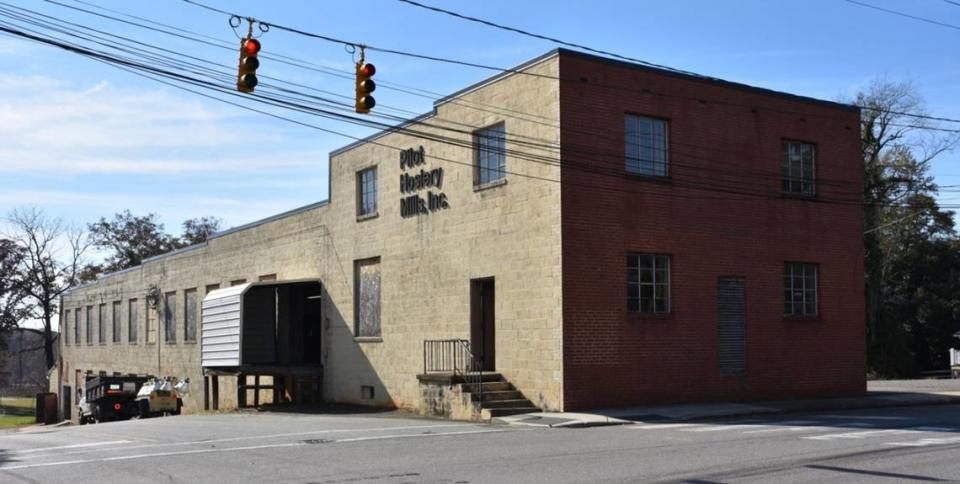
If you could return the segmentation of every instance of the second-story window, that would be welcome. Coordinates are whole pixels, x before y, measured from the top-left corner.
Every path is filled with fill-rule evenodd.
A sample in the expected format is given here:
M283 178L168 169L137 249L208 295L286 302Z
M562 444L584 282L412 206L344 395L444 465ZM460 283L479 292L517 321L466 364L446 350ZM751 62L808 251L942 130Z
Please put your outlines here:
M375 166L361 171L357 173L358 217L369 216L373 215L377 213L377 170Z
M503 122L475 132L475 172L474 181L475 185L485 185L505 178L505 126Z
M802 195L811 196L815 195L814 174L816 159L816 144L794 141L783 141L783 177L782 188L784 192Z
M628 173L649 176L668 176L669 172L668 133L668 124L666 120L627 114L625 118L625 168Z

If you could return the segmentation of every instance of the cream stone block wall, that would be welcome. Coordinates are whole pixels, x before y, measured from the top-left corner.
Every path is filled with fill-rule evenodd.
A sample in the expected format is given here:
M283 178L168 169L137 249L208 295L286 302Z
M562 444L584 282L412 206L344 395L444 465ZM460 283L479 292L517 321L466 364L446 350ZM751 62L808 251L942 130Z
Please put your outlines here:
M327 400L412 408L421 400L416 375L423 371L423 340L470 336L470 279L493 276L496 286L496 367L529 399L546 410L562 410L562 347L559 134L559 84L554 78L509 74L439 103L433 116L422 117L408 127L426 134L459 140L464 146L390 132L332 154L330 161L331 190L329 202L213 238L206 244L145 262L142 266L103 278L96 283L72 290L64 299L64 309L70 310L69 343L63 347L64 383L75 387L75 370L158 374L192 378L192 394L185 403L185 413L203 408L203 389L199 343L183 342L183 291L196 287L201 300L210 284L226 287L234 280L256 281L261 275L276 274L279 280L316 279L324 283L323 328L324 395ZM401 216L400 166L399 149L425 147L426 163L407 172L443 168L443 187L421 190L445 193L450 208L407 218ZM162 343L163 319L158 317L160 343L146 345L143 308L137 344L127 344L127 299L136 298L142 303L150 285L178 293L177 344ZM381 339L361 342L354 338L354 260L381 257ZM507 141L506 183L476 191L473 182L473 131L504 121ZM121 343L98 345L95 323L93 345L86 345L84 315L80 316L82 344L74 345L72 311L90 305L109 304L122 299ZM378 173L378 216L357 220L357 171L374 166ZM221 409L236 405L235 378L220 378ZM533 73L558 76L558 63L555 55L525 68ZM375 388L374 400L363 400L360 389L364 384ZM513 155L513 149L537 156L536 162ZM553 143L546 148L528 145Z

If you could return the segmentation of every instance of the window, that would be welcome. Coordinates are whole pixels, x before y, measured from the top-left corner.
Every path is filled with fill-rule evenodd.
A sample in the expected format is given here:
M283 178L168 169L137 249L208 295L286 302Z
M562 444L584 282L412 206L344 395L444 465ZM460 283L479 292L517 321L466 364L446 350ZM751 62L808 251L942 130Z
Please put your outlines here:
M627 114L625 118L625 168L628 173L650 176L668 176L669 155L668 150L668 124L666 120Z
M130 299L128 305L128 342L132 344L137 343L138 336L139 316L139 308L137 299Z
M361 171L357 173L357 193L358 197L357 204L357 213L358 217L371 216L377 214L377 170L375 166Z
M635 254L627 254L628 288L628 310L633 312L648 313L670 313L670 257L663 255Z
M475 144L476 148L475 185L484 185L503 179L505 175L505 126L503 122L498 124L475 132Z
M112 342L115 344L119 344L121 341L121 301L117 301L112 304L112 327L113 331L112 338Z
M87 306L86 311L86 316L85 320L86 328L86 341L89 346L93 344L92 324L93 318L93 306Z
M76 308L74 311L74 345L81 345L81 335L80 320L81 308Z
M211 292L220 288L220 284L210 284L205 286L205 293L208 294Z
M157 308L151 308L149 301L147 301L145 306L146 344L153 344L157 342L157 325L158 313Z
M105 316L106 310L106 304L99 304L97 314L97 318L98 344L106 344L106 320Z
M176 292L169 292L164 295L163 305L165 342L168 344L176 344Z
M236 280L232 280L230 283L231 286L236 286L241 285L246 283L246 279L238 279Z
M784 315L792 317L816 317L818 313L818 296L817 292L818 280L818 265L809 263L786 262L784 266Z
M262 282L267 281L275 281L277 280L277 276L275 273L273 274L262 275L258 277L258 281ZM209 288L208 291L209 293Z
M184 296L184 318L185 324L184 341L191 342L195 342L197 338L196 336L197 322L197 289L190 289L185 291Z
M784 192L810 196L815 195L814 176L816 153L816 144L794 141L783 141L783 179L782 188Z
M63 315L63 322L61 330L64 336L64 345L69 345L69 341L70 333L69 328L70 314L70 310L66 309Z
M355 337L381 337L380 307L381 297L381 285L380 258L355 261Z

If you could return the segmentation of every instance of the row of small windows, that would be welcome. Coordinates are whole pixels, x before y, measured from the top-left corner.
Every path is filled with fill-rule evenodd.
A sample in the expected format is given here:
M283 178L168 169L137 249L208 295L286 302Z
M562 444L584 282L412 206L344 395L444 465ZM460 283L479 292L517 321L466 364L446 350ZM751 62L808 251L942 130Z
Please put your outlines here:
M157 312L143 299L128 299L125 304L121 301L111 302L108 315L108 304L102 304L64 311L64 330L65 344L81 345L83 338L88 346L94 344L94 323L97 329L96 342L100 344L106 344L108 334L106 325L110 324L113 344L120 344L122 340L122 330L124 323L123 307L126 306L126 323L127 343L138 344L141 314L146 314L145 323L146 343L151 344L157 342ZM183 342L193 343L197 341L197 327L199 315L199 304L197 289L187 289L182 296L182 314L177 312L178 298L176 292L169 292L164 295L159 308L164 327L164 343L177 344L177 326L179 321L183 322ZM209 285L206 292L218 289L220 285Z
M627 254L627 309L631 312L655 314L660 313L669 313L671 309L671 281L670 256L655 254ZM783 285L784 289L784 316L809 318L819 316L818 299L818 264L787 261L784 265Z

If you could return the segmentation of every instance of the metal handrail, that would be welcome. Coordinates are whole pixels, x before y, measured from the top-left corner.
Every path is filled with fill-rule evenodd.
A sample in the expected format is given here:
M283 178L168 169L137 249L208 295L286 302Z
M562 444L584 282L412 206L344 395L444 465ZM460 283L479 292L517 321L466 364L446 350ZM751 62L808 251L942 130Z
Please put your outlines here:
M424 340L424 374L433 373L451 373L462 378L464 383L475 385L479 390L478 406L482 411L483 403L483 364L473 355L469 340L455 339L431 340Z

